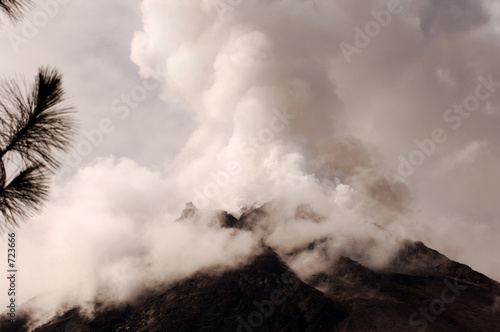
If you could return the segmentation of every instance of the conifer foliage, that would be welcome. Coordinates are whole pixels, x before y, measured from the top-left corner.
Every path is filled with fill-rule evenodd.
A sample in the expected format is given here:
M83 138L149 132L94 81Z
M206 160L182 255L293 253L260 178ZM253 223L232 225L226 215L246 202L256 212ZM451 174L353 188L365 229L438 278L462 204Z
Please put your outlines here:
M32 5L32 0L0 0L0 11L4 12L12 21L17 21L21 19L26 12Z
M26 218L39 211L48 194L50 175L60 166L60 162L56 155L60 152L67 151L74 136L76 124L72 114L72 108L65 105L64 90L62 84L62 76L56 69L46 67L40 68L33 84L27 84L19 80L5 79L0 83L0 213L5 218L0 225L0 229L18 225L18 220Z

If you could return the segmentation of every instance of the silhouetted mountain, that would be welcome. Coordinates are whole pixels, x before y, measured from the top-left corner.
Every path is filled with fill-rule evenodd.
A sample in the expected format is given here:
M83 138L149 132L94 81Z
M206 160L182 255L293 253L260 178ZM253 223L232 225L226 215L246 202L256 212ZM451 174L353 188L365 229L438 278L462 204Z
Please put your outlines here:
M449 259L435 250L428 248L421 242L413 242L407 241L391 263L388 269L396 272L422 276L431 275L439 275L450 278L456 278L468 282L489 287L499 286L497 282L480 273L473 270L468 266Z
M96 304L97 309L92 317L86 317L78 307L65 312L34 330L38 332L55 331L73 332L96 331L279 331L357 331L469 331L500 332L500 288L498 283L465 265L450 260L445 256L419 242L408 242L404 243L390 264L383 270L374 271L347 257L341 257L324 272L314 275L307 280L301 280L293 273L272 248L263 245L262 252L251 259L247 264L225 271L214 269L204 271L155 292L144 294L134 302L111 308ZM266 206L245 212L239 219L225 212L216 212L221 227L252 229L267 212ZM29 318L21 316L16 326L4 321L0 323L0 331L26 331L23 325ZM196 207L188 205L180 220L192 218L198 212ZM322 239L303 248L296 248L288 257L304 250L311 250L322 244Z
M346 307L326 297L319 291L299 280L286 266L272 249L266 248L264 253L254 258L251 264L220 274L201 273L174 285L164 292L153 296L132 306L110 309L97 313L93 319L86 319L76 308L34 330L38 332L51 331L64 331L69 321L81 326L81 331L250 331L256 329L251 325L259 325L260 331L329 331L347 317Z
M322 290L327 297L349 306L349 317L338 326L338 331L500 331L500 311L496 306L500 288L498 283L464 265L450 260L438 252L427 247L420 242L406 242L387 270L375 272L346 257L341 257L329 272L315 276L309 280L310 284Z

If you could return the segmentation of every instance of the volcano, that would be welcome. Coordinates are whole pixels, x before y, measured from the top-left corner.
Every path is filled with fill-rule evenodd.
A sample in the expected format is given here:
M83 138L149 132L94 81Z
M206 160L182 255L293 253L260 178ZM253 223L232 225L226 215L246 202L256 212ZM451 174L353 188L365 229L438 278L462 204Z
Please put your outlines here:
M33 327L28 313L21 310L20 318L14 324L4 320L0 323L1 331L79 331L235 331L242 332L265 331L420 331L464 331L491 332L500 331L500 290L499 283L465 265L456 262L418 242L406 241L385 269L373 270L348 257L342 256L333 260L327 270L302 279L289 267L273 248L263 243L259 251L245 264L224 270L214 267L175 282L144 293L133 301L110 307L97 302L91 315L78 306L62 312L41 326ZM223 211L216 214L222 228L251 229L266 212L264 207L245 212L239 219ZM200 212L190 203L177 222L194 217ZM312 245L302 250L313 249Z

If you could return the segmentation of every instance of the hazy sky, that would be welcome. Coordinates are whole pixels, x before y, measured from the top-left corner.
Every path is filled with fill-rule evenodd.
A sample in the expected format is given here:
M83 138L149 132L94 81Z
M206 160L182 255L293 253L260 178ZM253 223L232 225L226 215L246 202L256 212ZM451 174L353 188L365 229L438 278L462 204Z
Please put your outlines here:
M276 1L146 0L72 1L62 5L34 32L22 22L16 27L3 26L0 35L0 72L7 77L23 75L30 80L39 65L54 65L63 72L65 85L82 125L82 130L93 135L94 145L84 134L76 140L76 152L54 186L54 195L43 214L22 227L19 259L32 274L43 269L39 263L60 264L59 281L70 273L78 283L96 273L102 275L85 291L93 295L113 264L128 264L145 254L154 261L174 259L175 244L164 247L152 234L163 227L160 221L177 217L184 203L195 200L207 208L222 208L236 211L240 206L282 198L294 207L309 203L328 220L325 227L277 224L269 238L276 246L300 243L299 233L312 240L325 233L342 232L342 237L332 247L348 246L354 241L384 243L390 248L406 235L499 280L500 272L497 255L500 250L500 132L500 2L493 0L400 0L288 0ZM238 234L240 246L226 233L199 234L199 230L175 228L170 231L201 243L187 257L193 262L172 277L220 260L223 245L233 246L234 255L225 258L236 261L253 247L248 234ZM24 275L25 299L37 294L37 286ZM381 224L391 235L387 236L360 225L360 221ZM219 239L211 254L200 258L207 245ZM88 265L81 274L75 256ZM162 256L160 248L174 252L169 259ZM107 133L95 134L98 127L107 127ZM370 246L370 258L381 254ZM130 246L116 245L126 238ZM41 289L49 292L48 280Z
M135 32L142 29L140 6L140 1L126 0L116 1L112 0L104 3L92 3L88 1L69 1L65 4L59 4L54 16L45 25L42 17L38 32L27 34L28 38L24 38L23 31L30 32L29 23L21 23L14 28L7 26L2 29L0 43L0 60L1 73L5 76L22 75L29 79L36 73L36 69L42 65L50 65L58 67L64 74L66 89L73 105L77 108L82 127L88 131L99 127L99 121L106 117L113 121L115 131L105 137L102 143L95 146L91 154L83 157L82 165L91 162L98 156L107 156L111 154L129 157L148 165L160 165L167 155L171 155L175 153L186 134L186 130L180 130L179 126L185 126L186 117L178 113L172 114L169 107L158 99L159 88L151 90L144 100L131 110L130 116L123 120L112 110L114 101L122 99L122 95L130 95L134 87L142 84L137 67L130 59L130 44ZM47 12L40 7L32 12ZM40 0L41 4L52 1Z

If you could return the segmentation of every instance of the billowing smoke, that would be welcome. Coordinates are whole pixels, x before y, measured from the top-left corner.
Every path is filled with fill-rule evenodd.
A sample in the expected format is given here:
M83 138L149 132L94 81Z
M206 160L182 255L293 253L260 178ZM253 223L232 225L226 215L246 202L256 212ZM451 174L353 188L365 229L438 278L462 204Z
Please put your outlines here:
M144 32L137 34L132 44L132 58L147 76L153 68L160 68L165 74L165 99L175 99L191 114L196 127L172 166L173 174L186 200L202 208L220 208L235 212L241 207L273 201L283 202L265 223L270 242L275 248L292 249L325 237L331 252L341 248L369 262L382 264L399 240L400 232L391 233L391 225L402 218L409 208L410 196L405 186L395 181L388 181L380 169L376 150L346 131L346 108L339 94L336 74L332 69L332 62L346 60L338 42L342 39L338 10L346 11L355 10L354 6L340 4L328 9L337 18L323 15L321 5L311 1L257 1L225 3L220 1L206 1L183 3L176 1L144 1L142 5L144 16ZM323 218L321 222L295 216L299 207L310 209Z
M171 282L190 275L203 268L216 267L222 268L244 262L250 253L256 250L252 234L214 227L216 216L212 213L206 213L195 221L179 220L179 210L176 215L169 214L169 203L176 197L160 174L139 166L130 160L117 160L111 157L81 170L68 183L55 187L53 198L42 216L36 218L26 227L18 232L18 246L22 263L18 283L20 291L18 298L19 303L29 300L27 306L33 308L34 319L46 320L58 310L79 305L91 311L96 300L112 305L132 300L142 292L150 290L157 290Z
M300 275L306 276L326 266L339 255L346 255L374 268L382 268L405 238L420 239L448 254L498 277L500 272L489 265L500 248L489 230L497 228L499 208L486 197L498 191L498 125L491 125L498 117L500 71L497 62L499 21L487 10L500 12L493 2L439 0L413 1L245 0L142 0L144 31L136 33L130 55L144 76L161 73L164 81L161 96L169 107L191 115L190 135L177 156L166 156L165 168L154 171L126 159L104 158L78 171L74 177L56 187L54 197L44 213L21 231L24 253L29 251L21 281L28 296L46 295L35 300L50 313L62 305L87 304L97 298L112 303L134 298L139 292L211 267L227 268L241 263L258 248L262 240L277 250ZM220 228L214 210L226 210L238 216L245 207L266 204L266 212L251 231ZM192 202L202 211L195 217L177 221L186 202ZM468 237L478 246L487 234L487 243L466 253L459 251ZM479 86L489 95L474 105L467 104ZM29 279L36 275L44 284L35 286ZM466 103L462 111L453 110L453 104ZM315 250L299 251L314 242ZM467 190L458 183L466 180Z
M322 233L336 235L331 247L358 248L361 253L382 243L387 251L399 237L409 236L422 241L495 277L500 274L494 262L494 252L498 249L499 209L491 198L499 193L499 178L496 174L499 163L498 108L500 104L500 69L496 59L499 52L500 11L496 1L435 0L419 1L359 0L355 1L299 0L266 1L262 0L235 1L211 0L185 2L146 0L142 4L144 31L137 33L133 41L131 57L146 77L153 67L165 74L163 97L171 106L188 112L194 121L191 136L170 166L183 198L203 208L220 208L235 212L242 206L282 199L288 202L287 216L280 216L271 238L278 245L306 242ZM299 206L308 206L326 220L316 225L286 222ZM337 211L341 201L350 216ZM472 240L475 244L466 249L462 244ZM310 239L300 238L300 233L310 234ZM351 239L362 244L348 246ZM383 230L379 236L373 225Z

